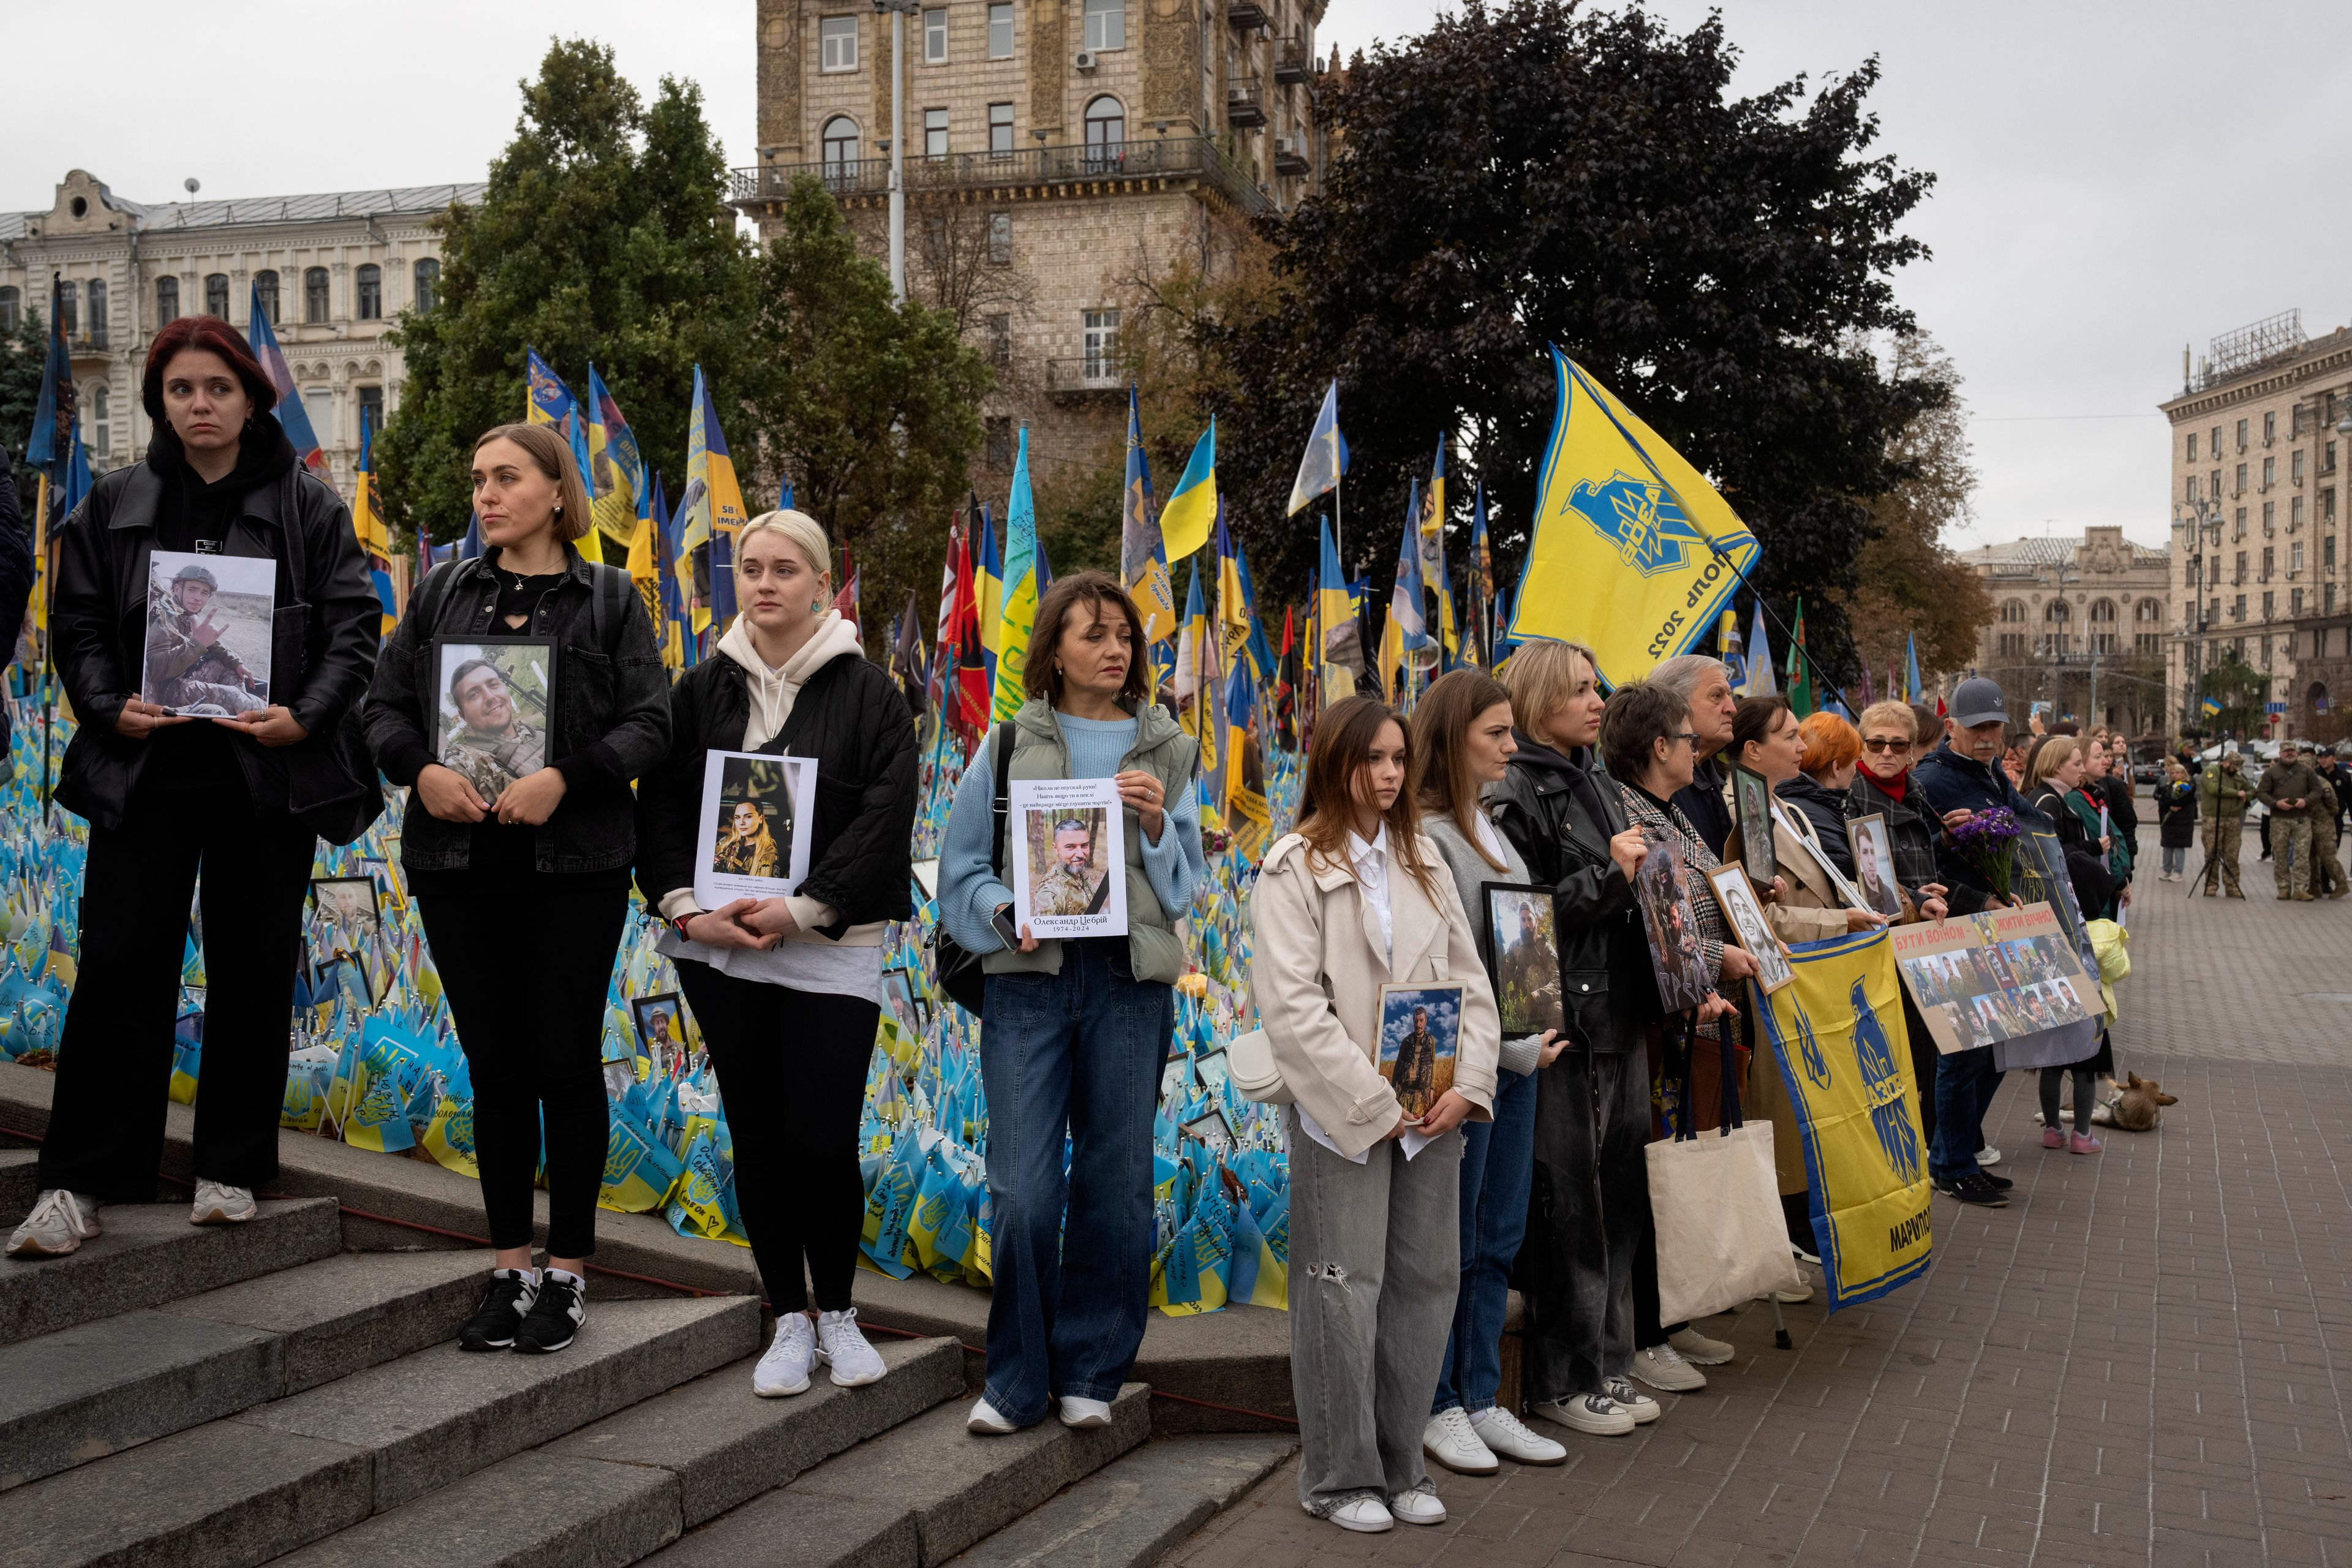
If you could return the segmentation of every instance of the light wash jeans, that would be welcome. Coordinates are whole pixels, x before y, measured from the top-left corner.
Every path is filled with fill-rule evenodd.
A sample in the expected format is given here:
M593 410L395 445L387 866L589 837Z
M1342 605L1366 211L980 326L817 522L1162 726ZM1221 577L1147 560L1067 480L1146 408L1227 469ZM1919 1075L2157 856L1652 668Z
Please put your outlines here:
M1288 1288L1294 1394L1302 1439L1298 1485L1302 1502L1319 1517L1362 1495L1389 1499L1430 1486L1422 1445L1463 1275L1458 1238L1463 1145L1459 1132L1446 1134L1408 1162L1401 1140L1375 1142L1364 1165L1357 1165L1317 1143L1299 1130L1295 1110L1287 1118L1291 1190Z
M2187 847L2164 847L2162 850L2161 873L2167 875L2178 875L2184 873L2188 851Z
M1477 1412L1495 1405L1500 1384L1500 1336L1504 1325L1510 1273L1524 1237L1532 1178L1532 1156L1538 1094L1537 1075L1498 1071L1493 1121L1465 1123L1460 1184L1461 1281L1454 1321L1432 1408L1433 1414L1457 1405Z
M1172 987L1132 979L1126 938L1066 941L1061 973L994 973L987 978L980 1058L990 1121L986 1153L992 1220L993 1285L986 1341L985 1397L999 1413L1021 1426L1042 1421L1062 1395L1112 1401L1130 1372L1145 1330L1155 1228L1152 1195L1152 1121L1172 1026Z

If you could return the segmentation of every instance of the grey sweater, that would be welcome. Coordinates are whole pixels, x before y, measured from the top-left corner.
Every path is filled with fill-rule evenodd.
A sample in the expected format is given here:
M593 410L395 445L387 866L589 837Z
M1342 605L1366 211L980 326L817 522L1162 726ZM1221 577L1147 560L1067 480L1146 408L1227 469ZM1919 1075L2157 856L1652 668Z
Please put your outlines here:
M1476 938L1479 952L1491 967L1494 954L1481 885L1486 882L1532 882L1531 875L1517 851L1497 831L1496 837L1503 847L1507 869L1497 870L1475 845L1464 837L1450 816L1441 813L1423 813L1418 820L1419 830L1434 843L1456 884L1458 894ZM1525 1036L1502 1039L1499 1062L1501 1069L1524 1077L1535 1071L1539 1062L1538 1037Z

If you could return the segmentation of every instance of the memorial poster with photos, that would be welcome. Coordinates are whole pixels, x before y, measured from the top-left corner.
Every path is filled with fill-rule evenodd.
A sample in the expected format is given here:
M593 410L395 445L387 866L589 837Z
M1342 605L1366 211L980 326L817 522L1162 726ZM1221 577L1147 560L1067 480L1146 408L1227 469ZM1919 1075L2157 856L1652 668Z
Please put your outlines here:
M436 762L465 778L483 803L494 803L509 784L549 765L551 739L551 674L556 657L555 642L548 637L482 637L436 638L434 672L434 747Z
M1636 874L1635 887L1662 1005L1669 1015L1701 1006L1713 985L1696 911L1689 894L1683 857L1674 843L1652 840Z
M1115 779L1106 778L1013 780L1008 787L1011 819L1007 847L1014 901L1013 923L1041 940L1122 935L1129 931L1123 811Z
M1740 865L1734 863L1719 867L1708 875L1709 884L1737 943L1757 960L1760 972L1752 983L1767 996L1790 983L1795 977L1787 955L1766 918L1763 906Z
M155 551L150 556L140 698L173 714L195 717L232 717L258 712L269 705L277 562L272 558Z
M1380 996L1378 1068L1395 1094L1404 1115L1415 1121L1424 1118L1452 1087L1458 1051L1465 982L1382 984Z
M1550 888L1486 881L1482 886L1491 954L1490 972L1505 1038L1566 1029L1554 896Z
M739 899L762 900L792 895L807 875L811 848L804 818L814 804L818 765L814 758L713 750L707 752L699 816L699 851L695 864L695 899L704 909L714 910Z
M1973 915L1891 928L1889 935L1897 969L1942 1053L2009 1042L2097 1020L2104 1011L2096 981L2085 973L2050 904L2038 902L2022 908L1990 910Z

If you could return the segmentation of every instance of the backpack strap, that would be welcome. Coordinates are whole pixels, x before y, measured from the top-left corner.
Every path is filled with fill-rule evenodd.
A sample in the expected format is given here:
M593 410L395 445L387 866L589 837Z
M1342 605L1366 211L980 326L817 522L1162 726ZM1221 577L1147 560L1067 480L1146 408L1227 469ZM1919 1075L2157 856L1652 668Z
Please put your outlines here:
M627 597L634 590L634 583L625 569L600 562L589 563L593 580L591 620L592 636L598 648L609 655L614 651L613 645L625 613Z
M994 874L1001 878L1004 868L1005 843L1009 816L1009 776L1013 743L1014 722L1009 720L1000 723L993 732L991 743L993 774L992 867Z

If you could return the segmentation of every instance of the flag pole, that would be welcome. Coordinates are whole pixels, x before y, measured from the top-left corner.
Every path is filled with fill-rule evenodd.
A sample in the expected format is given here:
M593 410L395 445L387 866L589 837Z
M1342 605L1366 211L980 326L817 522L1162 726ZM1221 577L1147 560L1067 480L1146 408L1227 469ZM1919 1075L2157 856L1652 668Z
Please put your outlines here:
M54 694L53 633L48 616L49 581L47 535L50 480L47 468L40 469L37 482L35 537L35 575L39 602L35 605L42 646L42 686L43 693L42 740L43 761L41 795L44 819L47 818L52 795L52 735L55 702Z

